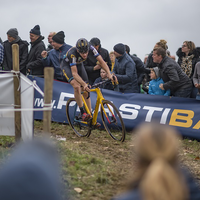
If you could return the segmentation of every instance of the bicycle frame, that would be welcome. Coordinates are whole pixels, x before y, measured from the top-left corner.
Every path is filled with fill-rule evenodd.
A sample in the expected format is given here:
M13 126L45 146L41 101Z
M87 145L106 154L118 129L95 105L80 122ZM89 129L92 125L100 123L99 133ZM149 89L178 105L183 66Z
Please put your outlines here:
M92 92L96 92L97 96L96 103L93 116L92 121L92 125L95 125L97 121L98 113L99 109L99 105L101 105L101 106L106 117L107 117L107 114L103 106L102 101L105 100L101 92L100 88L96 87L98 88L91 89L90 91ZM91 112L88 107L83 95L82 94L82 99L84 103L86 111L88 114L92 115ZM112 114L113 116L113 113L109 107L109 110Z

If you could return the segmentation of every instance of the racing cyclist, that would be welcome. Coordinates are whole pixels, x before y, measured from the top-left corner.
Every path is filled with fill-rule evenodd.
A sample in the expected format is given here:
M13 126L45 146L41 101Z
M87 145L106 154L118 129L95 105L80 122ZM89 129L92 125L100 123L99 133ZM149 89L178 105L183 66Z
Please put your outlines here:
M85 38L81 38L76 42L76 47L71 47L73 48L69 49L64 60L63 61L62 66L62 70L69 83L73 86L74 90L74 96L77 103L80 109L81 113L81 120L86 121L92 117L84 111L82 99L81 94L82 91L90 92L90 88L88 84L88 78L87 73L83 64L83 62L87 59L89 51L92 51L94 56L99 62L99 63L103 69L107 72L108 76L108 78L112 80L113 82L113 78L110 72L109 68L106 63L96 49L91 45L89 43ZM91 102L90 98L87 98L89 94L85 93L84 96L86 102L91 112Z

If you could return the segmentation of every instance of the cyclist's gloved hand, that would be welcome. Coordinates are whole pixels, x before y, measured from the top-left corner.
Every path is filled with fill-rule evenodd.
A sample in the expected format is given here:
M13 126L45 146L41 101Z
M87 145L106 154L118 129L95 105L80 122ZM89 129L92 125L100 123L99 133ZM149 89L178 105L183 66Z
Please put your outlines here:
M90 92L90 86L86 84L87 85L84 85L83 89L88 92Z
M112 74L113 78L113 79L112 83L118 85L119 83L117 78L116 75Z

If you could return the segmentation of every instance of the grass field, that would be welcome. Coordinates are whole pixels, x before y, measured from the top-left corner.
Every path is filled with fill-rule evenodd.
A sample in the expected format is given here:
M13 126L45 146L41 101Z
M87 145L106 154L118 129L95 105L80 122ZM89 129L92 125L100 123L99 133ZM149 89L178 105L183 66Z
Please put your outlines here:
M70 199L75 200L79 199L84 200L88 199L93 200L107 200L124 190L130 173L133 169L133 155L132 150L133 146L130 133L126 134L126 139L123 143L114 141L105 131L94 130L89 138L79 138L75 135L73 133L70 126L56 123L52 123L51 128L52 139L56 141L57 146L60 156L60 160L62 169L63 195L68 194L70 195ZM179 157L182 164L187 166L196 179L200 182L200 147L199 142L185 139L186 140L180 140L180 144ZM14 138L1 136L0 141L1 163L5 161L6 156L10 154L11 150L10 145L14 140ZM42 136L42 122L38 121L35 121L35 135Z

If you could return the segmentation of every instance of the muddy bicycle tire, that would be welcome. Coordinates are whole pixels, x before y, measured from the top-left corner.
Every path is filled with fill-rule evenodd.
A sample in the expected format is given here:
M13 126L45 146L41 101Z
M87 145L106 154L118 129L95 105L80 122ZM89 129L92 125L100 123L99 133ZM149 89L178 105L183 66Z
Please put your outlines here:
M111 102L107 100L102 100L104 101L102 103L105 110L108 118L107 119L103 111L103 109L101 106L101 118L104 126L106 130L113 139L119 141L123 142L125 140L125 136L126 132L124 123L120 113L119 112L115 105ZM108 107L110 107L110 108L114 114L114 116L112 116L110 111L109 111Z
M87 137L91 134L91 130L90 126L91 122L88 122L88 124L84 124L81 120L78 119L79 114L80 116L80 110L79 112L78 106L76 102L75 98L69 98L66 105L66 113L69 125L70 125L74 132L78 137Z

